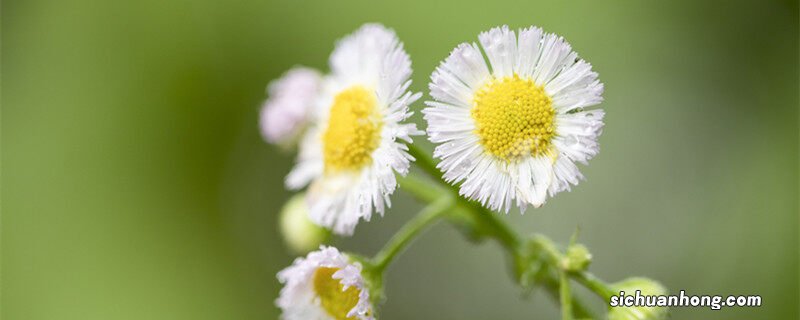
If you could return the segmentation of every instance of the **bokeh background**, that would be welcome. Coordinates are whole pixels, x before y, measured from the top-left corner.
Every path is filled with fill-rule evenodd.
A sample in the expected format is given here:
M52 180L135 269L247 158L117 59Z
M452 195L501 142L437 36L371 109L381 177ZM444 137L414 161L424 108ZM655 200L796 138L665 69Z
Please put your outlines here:
M696 308L673 308L674 319L798 319L798 162L798 1L475 1L469 0L377 2L373 1L157 0L127 1L81 0L7 0L2 2L2 300L0 318L11 319L277 319L278 312L273 303L280 289L274 274L292 261L276 229L277 211L290 194L281 185L294 156L262 142L257 131L257 115L266 84L296 63L324 69L335 40L366 22L380 22L396 30L414 61L413 90L425 92L430 71L460 42L477 40L477 33L503 23L515 28L537 25L566 37L581 56L591 62L605 84L606 131L601 138L602 153L583 170L588 180L537 210L503 217L520 232L542 232L564 243L579 225L582 239L596 256L592 271L611 282L639 274L660 280L675 293L762 295L764 307L715 310ZM383 319L552 319L558 317L558 306L541 292L524 298L508 276L504 255L494 243L470 244L453 228L442 223L425 233L390 269ZM354 238L334 240L342 249L372 255L420 206L400 191L388 216L360 225ZM604 304L592 299L595 310Z

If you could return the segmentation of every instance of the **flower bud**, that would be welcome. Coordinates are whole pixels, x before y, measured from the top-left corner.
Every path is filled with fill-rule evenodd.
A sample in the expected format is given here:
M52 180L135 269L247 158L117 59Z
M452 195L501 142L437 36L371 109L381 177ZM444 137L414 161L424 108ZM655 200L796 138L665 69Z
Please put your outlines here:
M305 199L305 194L301 193L292 197L283 207L280 216L279 227L285 243L292 252L298 254L304 254L316 249L329 238L330 232L327 230L313 223L309 218L309 211Z
M662 320L667 318L668 314L668 308L655 306L626 306L620 303L620 306L611 307L608 313L608 320ZM639 296L652 296L656 295L661 296L668 294L667 289L657 282L646 278L636 277L621 281L612 285L615 294L621 294L622 291L627 296L631 296L635 295L637 290L640 291ZM647 304L656 299L643 299ZM616 298L621 296L612 296L612 305L615 297Z
M584 245L580 244L573 244L568 247L564 258L562 262L562 267L567 271L582 271L586 269L591 262L592 256L588 249Z
M269 97L262 105L259 122L262 135L266 141L287 148L294 147L311 120L313 114L312 110L315 100L319 94L322 78L318 71L304 67L295 67L285 73L280 79L272 81L267 88Z

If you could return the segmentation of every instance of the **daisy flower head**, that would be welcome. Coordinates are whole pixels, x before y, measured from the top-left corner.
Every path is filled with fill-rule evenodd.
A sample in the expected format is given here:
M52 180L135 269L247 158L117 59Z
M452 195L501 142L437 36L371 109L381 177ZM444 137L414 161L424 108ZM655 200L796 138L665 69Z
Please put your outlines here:
M260 127L263 138L268 142L288 147L294 144L307 126L312 114L312 109L321 84L321 75L316 70L304 67L295 67L285 73L281 78L271 82L267 88L268 98L262 106L260 113Z
M339 252L336 248L321 246L319 250L310 253L304 258L297 258L292 265L281 271L277 274L279 281L284 285L275 304L282 310L281 320L337 320L354 319L363 320L374 319L368 290L361 272L362 266L357 262L351 262L348 256Z
M494 28L479 35L480 48L476 43L464 43L457 46L432 74L429 88L434 101L428 101L423 113L427 122L429 139L438 145L433 155L441 160L437 167L444 172L444 179L452 184L461 183L460 193L496 211L508 211L514 202L523 212L528 205L539 207L550 196L571 188L583 178L575 163L585 163L599 152L597 140L602 131L604 111L597 109L584 109L602 102L603 88L590 64L580 58L563 38L534 27L513 31L506 26Z
M390 206L390 197L397 185L395 173L406 174L413 159L407 152L406 144L411 142L411 136L421 134L413 123L402 123L410 116L409 105L418 99L422 94L409 92L411 69L410 59L394 32L379 24L367 24L339 41L330 58L331 74L325 78L318 102L316 124L304 135L296 165L287 177L286 184L290 189L298 189L308 185L307 200L312 221L328 228L339 235L351 235L360 219L370 220L373 210L383 215L386 206Z

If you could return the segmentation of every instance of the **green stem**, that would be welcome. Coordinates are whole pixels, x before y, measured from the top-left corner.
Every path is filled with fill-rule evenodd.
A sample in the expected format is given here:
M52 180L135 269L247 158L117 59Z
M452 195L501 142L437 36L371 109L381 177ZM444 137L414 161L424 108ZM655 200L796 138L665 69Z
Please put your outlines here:
M464 198L459 196L457 192L453 189L451 189L459 199L460 204L468 209L489 235L493 236L498 242L512 253L518 255L521 242L519 237L505 222L498 218L496 214L473 202L470 202Z
M559 295L562 308L562 320L573 320L572 307L572 297L569 280L564 270L559 270L559 283L560 281Z
M428 153L423 150L416 144L408 144L409 149L408 151L415 159L414 163L426 172L426 173L434 178L440 178L442 175L441 171L437 168L432 157L429 156Z
M555 300L561 300L560 289L560 282L558 278L552 276L548 276L541 279L541 283L549 294ZM574 316L581 318L597 319L588 308L584 305L582 301L573 296L571 303L574 311Z
M505 223L489 210L460 196L457 186L450 186L446 188L457 201L457 206L465 211L474 221L472 227L480 230L482 235L489 236L495 239L511 254L515 261L518 269L526 263L527 255L521 251L521 241L519 236ZM584 271L576 272L568 272L562 271L561 261L563 256L554 245L551 240L540 235L535 237L533 241L543 252L547 263L559 270L559 276L571 277L601 297L606 300L613 294L608 285L590 273ZM414 186L416 190L411 190L412 194L421 200L429 202L438 197L443 193L442 189L431 186L427 182L410 175L404 181L409 185ZM416 158L415 163L428 174L434 178L440 178L441 173L430 156L416 144L409 144L409 153ZM576 299L574 305L583 309L582 304ZM561 279L551 279L563 284ZM550 290L559 289L550 286ZM586 313L582 309L580 313Z
M456 207L458 212L462 214L461 218L472 220L470 224L473 227L480 228L480 232L484 235L490 236L496 239L499 243L513 254L518 255L521 242L518 236L501 220L496 217L493 213L478 205L467 200L459 195L456 189L452 188L443 188L434 184L428 180L420 178L412 173L405 177L400 178L399 182L403 189L422 202L430 203L442 197L451 197L456 199Z
M389 241L384 247L375 257L372 264L375 272L382 274L385 269L391 262L415 237L419 233L443 215L453 204L452 198L448 197L444 197L437 200L426 207L416 216L402 227Z
M610 299L614 294L612 289L604 282L592 274L584 271L584 272L571 273L572 278L573 278L584 286L592 291L602 298L607 302L611 300Z
M427 180L419 178L412 173L404 177L398 177L398 184L401 189L409 193L422 202L427 203L431 203L441 198L449 195L446 189L444 189L437 185Z
M446 189L457 199L459 207L469 211L477 221L483 223L485 227L489 228L488 232L494 236L502 245L513 252L517 251L521 242L516 234L501 220L496 217L492 212L477 204L468 200L460 195L457 187L448 185ZM429 175L437 180L437 183L441 183L441 173L434 163L433 159L417 145L409 144L409 153L416 158L415 163ZM417 182L414 184L426 184L410 174L405 180L415 180L410 182ZM423 194L418 194L412 191L418 198L426 196Z

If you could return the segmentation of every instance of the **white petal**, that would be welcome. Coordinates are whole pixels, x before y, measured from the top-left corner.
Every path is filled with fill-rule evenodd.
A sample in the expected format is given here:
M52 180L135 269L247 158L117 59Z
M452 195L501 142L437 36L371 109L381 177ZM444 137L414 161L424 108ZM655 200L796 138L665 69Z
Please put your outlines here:
M553 140L553 144L558 150L562 154L574 161L580 162L585 164L599 152L599 146L597 139L602 132L603 124L604 111L599 109L566 114L556 114L556 136Z
M527 78L531 78L533 74L534 68L540 56L541 47L542 29L535 27L530 27L519 31L517 62L515 71L520 77Z
M508 76L513 76L515 67L517 63L517 41L515 33L506 26L494 28L480 34L479 39L490 62L492 70L494 76L500 78Z
M551 196L563 191L571 191L571 185L577 185L584 177L571 159L562 156L557 159L553 169L554 175L553 182L550 186L548 193Z

